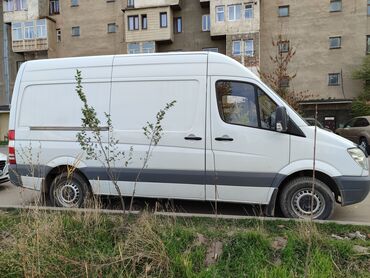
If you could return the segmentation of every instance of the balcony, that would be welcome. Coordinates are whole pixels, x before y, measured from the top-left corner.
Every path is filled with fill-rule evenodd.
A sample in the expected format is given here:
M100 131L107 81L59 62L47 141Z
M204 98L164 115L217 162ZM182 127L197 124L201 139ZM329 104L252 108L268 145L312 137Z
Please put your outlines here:
M168 6L164 7L146 8L138 10L126 10L124 17L125 19L125 41L129 43L146 42L150 41L159 42L172 42L174 38L173 21L173 13L172 9Z
M43 17L47 15L42 8L43 7L48 4L47 0L40 0L36 1L28 0L2 0L3 4L3 18L5 23L8 23L18 21L25 21L31 19L37 19Z
M24 52L47 51L55 48L56 42L55 26L55 22L49 19L43 19L37 20L18 22L12 22L12 48L13 52Z
M155 7L162 7L169 6L173 8L174 9L181 9L181 4L182 0L159 0L155 1L151 0L127 0L126 7L127 8L123 10L130 9L139 9Z

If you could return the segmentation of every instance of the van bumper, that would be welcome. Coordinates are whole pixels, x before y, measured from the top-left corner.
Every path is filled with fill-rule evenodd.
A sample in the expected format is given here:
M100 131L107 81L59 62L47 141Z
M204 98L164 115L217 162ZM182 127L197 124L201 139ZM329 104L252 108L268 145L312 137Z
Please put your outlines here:
M15 165L9 165L8 172L9 170L9 176L10 182L14 185L19 186L23 186L22 183L21 177L17 172L17 166Z
M341 196L341 202L342 206L345 206L361 202L366 198L369 192L370 188L370 176L353 177L355 176L340 176L333 178L338 186Z

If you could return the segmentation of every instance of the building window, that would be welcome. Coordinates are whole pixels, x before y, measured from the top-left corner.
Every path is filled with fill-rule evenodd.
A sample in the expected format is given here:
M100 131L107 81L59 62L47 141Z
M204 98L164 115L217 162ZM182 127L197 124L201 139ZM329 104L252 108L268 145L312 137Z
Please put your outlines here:
M182 18L180 17L175 17L174 20L174 32L177 33L181 33L182 31Z
M46 25L46 20L44 19L40 19L42 20L37 20L36 23L36 37L39 38L47 38Z
M219 53L218 48L212 47L208 47L210 48L204 48L201 50L209 52L214 52L218 53L218 51Z
M62 40L62 36L61 29L56 29L57 41L57 43L60 43Z
M233 56L240 56L241 52L241 41L233 41L232 48L232 52Z
M249 39L244 41L244 52L245 56L253 57L254 55L254 43L253 39Z
M128 16L128 30L130 31L135 30L139 30L139 16L137 15L133 16Z
M342 10L342 1L340 0L331 0L330 3L330 12L338 12Z
M151 41L152 42L143 42L142 45L142 53L154 53L155 51L155 42Z
M127 5L129 8L133 8L134 6L134 0L129 0L127 1Z
M341 46L341 37L339 36L335 37L330 37L329 40L329 48L332 49L340 48Z
M370 0L368 0L367 3L367 15L370 15Z
M155 42L153 41L147 41L149 42L137 43L128 43L128 52L129 54L148 53L154 53L155 51Z
M280 88L284 88L289 87L289 80L290 80L288 76L283 76L279 81L279 86Z
M228 19L229 21L233 21L240 20L241 14L241 5L239 4L235 5L229 5L228 8Z
M140 53L140 44L138 43L128 43L128 53L131 54L135 54Z
M79 1L77 0L71 0L71 7L75 7L79 5Z
M216 22L223 22L224 20L224 6L216 6Z
M4 0L3 2L3 6L4 12L9 12L18 11L27 10L27 0Z
M12 40L15 41L23 40L24 35L23 37L22 27L22 23L12 23Z
M160 28L167 28L167 12L161 12L160 15Z
M285 17L289 16L289 6L279 6L278 10L279 14L279 17Z
M107 32L110 33L116 33L117 29L117 25L114 23L109 23L107 26Z
M49 13L50 15L59 14L60 12L59 0L50 0L49 5Z
M330 73L328 76L328 85L331 86L336 86L340 85L339 78L340 80L340 73Z
M202 15L202 31L210 31L210 15Z
M288 41L281 41L279 42L278 43L278 47L279 53L285 53L289 52L290 44L290 42Z
M145 30L149 27L148 26L147 15L146 14L142 14L144 15L141 15L141 25L142 23L141 28Z
M367 44L366 53L369 54L370 54L370 37L368 34L367 39Z
M253 3L249 3L245 5L245 19L252 19L253 17Z
M30 21L32 22L25 22L24 25L24 38L25 40L30 39L34 39L35 37L34 22Z
M80 27L78 26L74 26L76 27L72 27L72 36L75 37L80 36Z

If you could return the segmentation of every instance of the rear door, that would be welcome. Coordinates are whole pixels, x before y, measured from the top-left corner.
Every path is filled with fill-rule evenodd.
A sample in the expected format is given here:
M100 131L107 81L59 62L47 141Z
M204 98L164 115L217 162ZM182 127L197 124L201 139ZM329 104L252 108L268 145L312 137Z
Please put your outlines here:
M232 201L265 204L269 202L273 190L272 186L279 170L286 166L289 162L290 134L275 132L275 112L277 105L253 80L246 79L242 80L230 78L221 78L211 77L211 139L214 158L214 175L213 184L207 184L206 198L213 201L216 195L219 201Z

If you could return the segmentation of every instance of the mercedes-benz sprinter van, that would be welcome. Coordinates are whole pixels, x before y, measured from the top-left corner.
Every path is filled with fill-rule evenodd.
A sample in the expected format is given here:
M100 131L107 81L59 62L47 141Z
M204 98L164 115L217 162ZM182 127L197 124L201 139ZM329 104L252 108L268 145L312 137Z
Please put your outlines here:
M75 135L81 130L82 103L77 94L75 75L78 68L82 73L82 84L89 103L94 107L101 122L106 123L104 113L110 114L113 126L112 131L102 124L101 129L102 140L106 143L110 135L118 140L117 148L124 152L133 147L133 155L128 166L118 160L112 170L123 195L131 196L137 179L135 197L180 199L245 203L266 205L268 215L278 206L286 217L310 217L312 211L314 218L323 219L330 217L334 209L335 201L344 206L360 202L368 195L370 181L367 156L354 143L322 129L317 129L315 169L315 180L313 176L315 127L310 126L274 92L249 70L234 60L224 55L210 52L192 52L51 59L26 62L21 66L15 84L10 113L9 132L9 147L10 177L14 184L45 192L55 206L78 207L83 205L88 195L117 195L117 191L100 161L87 159ZM149 142L142 129L148 121L154 121L157 112L174 99L176 104L166 114L162 124L163 135L159 143L153 149L146 168L141 171ZM71 166L76 168L71 175L68 171ZM313 195L312 190L313 179L315 184Z

